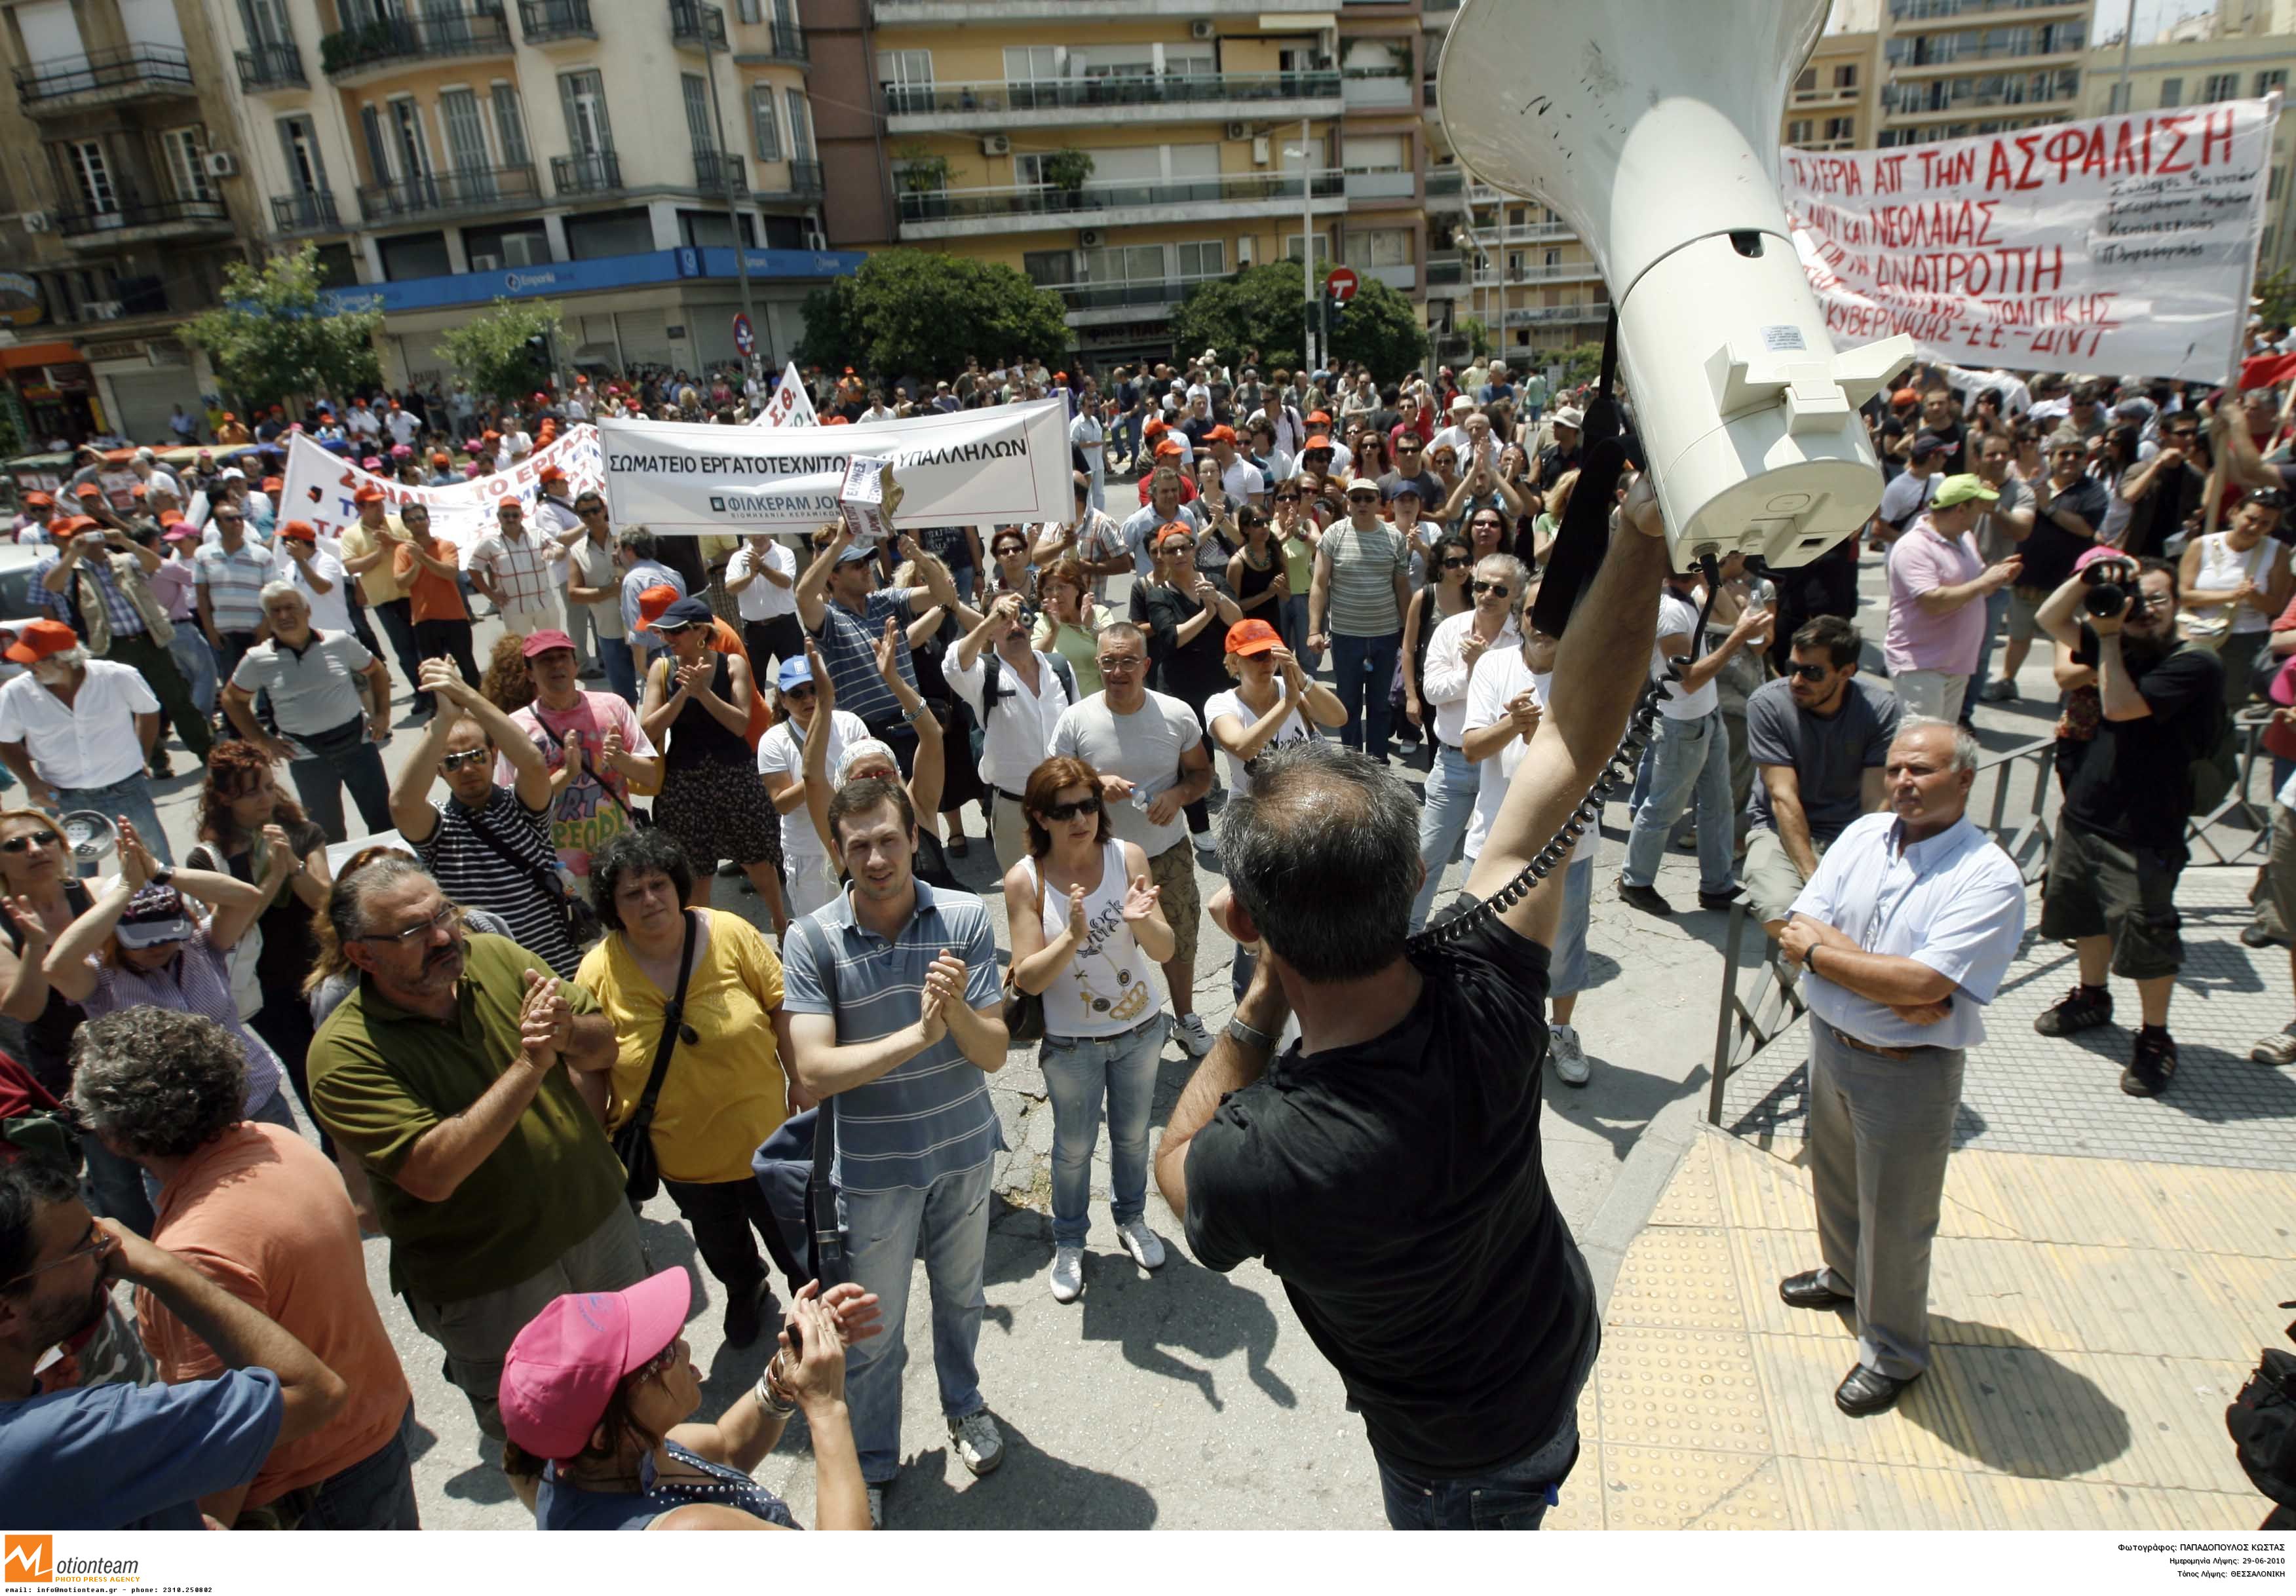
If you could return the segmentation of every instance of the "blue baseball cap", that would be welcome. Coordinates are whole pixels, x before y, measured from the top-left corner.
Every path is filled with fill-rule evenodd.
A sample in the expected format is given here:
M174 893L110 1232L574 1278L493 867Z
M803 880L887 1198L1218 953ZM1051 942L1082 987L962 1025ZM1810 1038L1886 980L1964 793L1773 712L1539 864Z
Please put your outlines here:
M808 661L804 657L795 657L781 661L776 676L776 688L785 692L799 685L812 683L813 678Z

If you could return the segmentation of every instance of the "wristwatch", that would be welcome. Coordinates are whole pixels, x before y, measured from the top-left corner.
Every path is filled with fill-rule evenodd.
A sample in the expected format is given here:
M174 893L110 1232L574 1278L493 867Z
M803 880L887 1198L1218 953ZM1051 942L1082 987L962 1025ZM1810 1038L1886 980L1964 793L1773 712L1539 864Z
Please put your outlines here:
M171 865L161 865L152 872L148 879L152 885L165 887L169 885L175 873L175 868Z
M1277 1038L1247 1025L1239 1019L1231 1018L1225 1028L1225 1034L1241 1045L1271 1054L1275 1051Z

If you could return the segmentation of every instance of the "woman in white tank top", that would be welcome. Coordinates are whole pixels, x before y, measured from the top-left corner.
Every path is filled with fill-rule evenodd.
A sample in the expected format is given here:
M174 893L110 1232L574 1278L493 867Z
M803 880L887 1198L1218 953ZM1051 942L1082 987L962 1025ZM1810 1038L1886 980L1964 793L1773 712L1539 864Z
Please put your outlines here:
M2276 493L2251 493L2234 512L2227 531L2191 540L2183 552L2178 575L2182 610L2178 633L2188 641L2217 649L2225 667L2226 708L2234 711L2248 700L2252 668L2289 597L2290 576L2286 548L2270 536L2282 515Z
M1054 1111L1053 1199L1055 1252L1049 1284L1057 1301L1074 1301L1083 1291L1083 1251L1089 1228L1090 1166L1104 1103L1111 1130L1112 1215L1122 1248L1144 1269L1161 1265L1164 1246L1144 1223L1148 1136L1157 1066L1168 1027L1159 965L1176 952L1177 937L1162 915L1143 848L1114 838L1105 812L1099 774L1084 760L1058 757L1040 764L1028 782L1023 805L1030 851L1003 879L1012 937L1012 981L1020 991L1042 994L1046 1030L1038 1058Z

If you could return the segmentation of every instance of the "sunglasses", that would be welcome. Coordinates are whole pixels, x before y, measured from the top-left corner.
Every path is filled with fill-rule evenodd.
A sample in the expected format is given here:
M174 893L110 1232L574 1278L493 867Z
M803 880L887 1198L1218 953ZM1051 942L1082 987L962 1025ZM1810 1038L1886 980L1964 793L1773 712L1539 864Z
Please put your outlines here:
M1378 495L1351 493L1346 496L1350 503L1378 503Z
M1294 493L1280 493L1273 495L1273 503L1298 503L1300 499L1300 494Z
M1046 820L1055 823L1066 823L1084 815L1101 812L1103 807L1103 798L1096 795L1081 800L1050 806L1041 812Z
M480 749L444 756L440 761L441 769L449 773L455 772L492 757L492 749Z
M1446 559L1440 561L1440 569L1447 571L1468 569L1473 562L1471 559L1463 557Z
M788 688L781 690L781 697L786 700L808 699L817 697L817 689L815 684L808 683L794 684Z
M1829 674L1831 667L1825 665L1796 663L1790 666L1791 675L1796 679L1807 682L1817 682Z
M1471 593L1479 596L1488 593L1504 594L1511 592L1508 585L1503 581L1490 581L1478 580L1471 583Z
M0 853L20 854L35 847L60 847L63 846L62 839L52 833L43 832L12 837L0 841Z
M417 924L395 932L364 934L358 939L365 941L391 943L404 947L420 937L424 937L455 922L459 916L459 910L450 902L445 904L430 917Z
M0 1291L11 1289L42 1274L90 1256L101 1257L111 1251L114 1244L113 1239L92 1222L88 1231L74 1249L45 1264L38 1265L4 1282L0 1282Z

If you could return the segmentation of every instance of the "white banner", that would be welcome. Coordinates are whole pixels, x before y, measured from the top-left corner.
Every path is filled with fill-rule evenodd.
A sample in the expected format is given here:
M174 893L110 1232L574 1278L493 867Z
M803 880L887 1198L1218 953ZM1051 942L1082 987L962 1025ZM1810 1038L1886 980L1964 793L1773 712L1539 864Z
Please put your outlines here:
M431 534L454 543L465 567L472 546L496 529L496 505L514 495L526 508L530 527L542 471L554 465L567 476L567 498L605 486L597 428L578 423L562 438L508 470L447 487L414 487L365 471L348 460L331 454L301 432L292 435L278 509L278 520L302 520L311 522L323 537L340 537L342 528L357 519L353 495L359 487L372 484L382 492L390 512L406 503L421 503L430 508Z
M2270 168L2276 98L2120 116L1895 150L1830 153L1784 150L1782 190L1801 260L1839 347L1910 333L1924 358L1964 364L2223 381L2238 367Z
M605 419L599 423L609 500L617 526L643 524L658 534L807 533L841 519L840 494L853 456L890 459L903 495L892 524L900 528L1070 520L1075 512L1065 403L1054 399L846 427L776 430L770 440L745 430L693 423Z
M772 428L811 427L818 424L818 418L793 360L787 364L779 382L765 405L749 424L755 427Z

